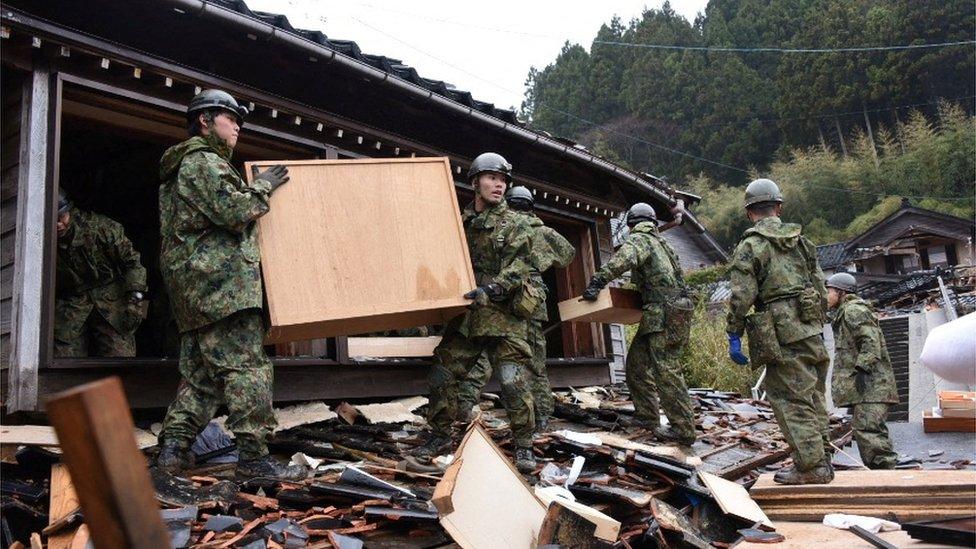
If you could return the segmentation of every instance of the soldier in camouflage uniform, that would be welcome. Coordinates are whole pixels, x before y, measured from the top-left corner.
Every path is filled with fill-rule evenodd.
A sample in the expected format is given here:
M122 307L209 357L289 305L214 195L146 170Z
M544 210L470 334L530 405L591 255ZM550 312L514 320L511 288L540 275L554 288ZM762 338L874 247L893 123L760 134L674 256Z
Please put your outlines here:
M289 179L284 166L271 167L248 184L229 162L246 112L228 93L207 89L193 98L188 109L189 139L168 149L161 158L159 199L162 243L160 265L181 336L180 372L182 377L175 401L170 405L163 425L157 467L172 471L190 466L188 447L224 403L228 410L227 428L234 433L240 458L237 470L243 476L265 476L292 479L305 478L304 467L284 466L269 456L265 440L277 424L272 409L273 366L263 350L262 289L256 220L268 211L270 194Z
M475 189L475 201L463 211L463 220L472 263L478 287L464 296L474 301L469 312L451 321L445 329L442 342L434 352L434 361L429 374L430 400L427 417L434 435L421 450L422 455L436 453L449 444L453 422L458 415L458 385L483 354L498 371L502 389L502 398L512 430L515 447L516 466L523 472L533 471L535 464L531 444L534 425L534 408L526 377L532 358L532 349L527 338L527 320L515 313L515 297L529 276L529 257L532 247L532 230L526 217L511 210L504 199L504 191L511 178L511 166L502 156L486 152L473 160L468 176Z
M136 352L134 333L146 315L147 305L143 295L146 290L146 271L140 261L140 255L126 236L121 225L103 215L77 209L62 192L59 198L54 339L54 353L56 357L134 357Z
M776 473L775 481L787 484L829 483L833 478L827 434L828 420L824 398L825 383L829 360L822 337L826 293L814 246L801 234L802 228L796 224L783 223L780 219L783 197L775 183L766 178L751 182L746 190L745 204L747 216L755 225L744 233L735 250L729 267L731 292L727 323L731 359L740 364L749 363L741 349L741 334L748 331L750 352L753 361L766 368L765 388L779 426L792 451L794 468Z
M549 320L546 304L548 289L541 275L551 267L566 267L575 258L576 250L565 238L552 228L545 226L533 211L534 199L531 191L522 186L515 186L505 195L510 208L524 214L535 232L531 257L531 270L527 285L521 291L516 300L524 310L533 309L525 314L529 319L528 340L533 350L533 358L528 373L528 382L535 406L535 432L544 432L548 427L548 420L553 411L554 401L546 367L546 341L543 324ZM459 389L459 413L464 421L491 376L491 363L482 356L471 369Z
M655 212L649 204L637 203L628 211L627 218L630 233L619 249L591 280L582 297L587 300L596 300L600 291L611 281L630 271L632 281L641 293L644 312L636 335L630 346L625 366L626 379L635 407L637 417L661 439L675 441L683 445L690 445L696 440L694 408L681 372L679 357L689 338L693 306L684 289L682 273L677 254L658 232ZM660 426L661 401L658 393L664 393L663 407L670 424L668 428Z
M851 407L854 434L862 460L870 469L893 469L897 464L898 456L893 450L886 423L889 404L898 403L897 388L884 336L871 306L855 294L856 280L851 274L840 271L827 279L828 307L834 311L832 324L835 340L835 350L832 383L832 394L835 405Z

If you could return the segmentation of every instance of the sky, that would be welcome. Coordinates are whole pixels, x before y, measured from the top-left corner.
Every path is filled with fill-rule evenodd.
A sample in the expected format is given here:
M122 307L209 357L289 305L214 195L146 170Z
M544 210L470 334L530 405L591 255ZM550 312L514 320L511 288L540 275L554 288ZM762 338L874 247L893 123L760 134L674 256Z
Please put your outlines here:
M313 0L246 0L251 10L285 14L294 27L322 31L330 38L356 41L364 53L385 55L416 68L421 76L450 83L459 89L470 91L476 99L493 103L500 108L519 108L523 98L525 80L531 66L542 68L553 62L566 41L589 47L601 25L617 15L625 22L640 16L645 7L659 8L665 0L562 0L495 0L491 2L475 2L468 0L416 0L412 1L368 0L317 1ZM670 5L679 14L692 21L705 7L707 0L673 0Z

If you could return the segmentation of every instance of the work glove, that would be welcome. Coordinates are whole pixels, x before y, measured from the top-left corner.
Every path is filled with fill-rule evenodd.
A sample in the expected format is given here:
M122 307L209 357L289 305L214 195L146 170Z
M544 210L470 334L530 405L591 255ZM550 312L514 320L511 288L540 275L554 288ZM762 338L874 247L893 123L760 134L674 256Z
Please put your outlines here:
M258 174L255 178L257 180L263 180L269 183L272 193L279 187L289 181L288 169L282 165L275 165Z
M495 283L490 283L484 286L480 286L464 295L463 298L475 300L471 305L471 308L482 307L486 306L491 301L501 301L504 297L504 293L501 287Z
M863 370L858 369L855 376L855 386L858 393L863 395L866 391L867 387L867 380L868 374Z
M600 292L608 282L598 276L594 276L590 281L587 287L582 294L582 299L588 301L596 301Z
M729 347L729 356L732 361L740 365L746 365L749 363L749 359L742 353L742 346L740 334L728 333Z

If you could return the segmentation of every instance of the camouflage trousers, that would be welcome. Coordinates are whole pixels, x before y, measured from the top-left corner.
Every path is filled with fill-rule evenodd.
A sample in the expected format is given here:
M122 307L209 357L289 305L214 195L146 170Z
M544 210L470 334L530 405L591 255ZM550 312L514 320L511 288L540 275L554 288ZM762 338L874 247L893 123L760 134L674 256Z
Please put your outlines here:
M532 350L532 359L526 371L527 382L533 399L536 422L544 421L551 417L554 407L554 400L546 366L546 342L541 321L530 321L528 326L527 335L528 342ZM468 372L464 379L459 385L459 406L462 410L475 404L484 388L490 380L492 373L491 363L486 355L482 354Z
M88 300L71 299L65 300L57 299L54 328L54 357L134 357L136 353L135 334L124 334L117 331Z
M778 364L767 366L764 386L779 427L792 452L794 462L799 471L808 471L822 462L831 449L828 430L828 417L825 404L825 382L829 364L829 357L820 334L788 344L781 344L781 357Z
M225 404L228 410L227 429L233 433L242 460L255 459L268 453L266 439L277 424L272 407L273 367L262 346L264 330L260 310L248 309L233 314L216 322L182 334L179 370L182 377L175 400L167 411L160 439L187 448L213 417L221 404Z
M889 405L885 403L861 403L852 406L852 412L854 436L857 443L861 459L865 465L871 469L892 469L897 465L898 455L893 450L886 423Z
M660 413L662 406L673 431L680 437L692 442L696 437L694 411L694 407L681 371L679 360L682 347L666 344L666 331L636 335L629 348L625 366L626 381L635 407L635 415L648 427L660 426ZM665 395L663 402L659 396L659 392Z
M462 386L468 399L472 393L474 398L468 402L473 404L487 380L477 385L486 370L490 376L492 368L497 368L501 387L501 397L508 416L516 446L530 448L535 419L533 400L528 387L526 371L531 359L531 347L524 339L516 337L484 337L468 338L456 332L446 335L434 352L434 361L428 377L429 389L428 421L434 433L441 436L450 436L452 425L458 414ZM473 377L469 377L472 368L480 368Z

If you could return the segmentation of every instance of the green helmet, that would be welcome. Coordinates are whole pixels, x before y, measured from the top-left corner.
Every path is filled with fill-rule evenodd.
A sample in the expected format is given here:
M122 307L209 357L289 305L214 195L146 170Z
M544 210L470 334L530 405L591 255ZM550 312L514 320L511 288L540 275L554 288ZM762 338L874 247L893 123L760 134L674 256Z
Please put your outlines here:
M503 174L507 181L511 182L512 178L512 166L504 157L499 154L491 152L487 152L479 155L474 159L470 166L468 173L468 180L469 182L474 178L482 173L489 172L495 172Z
M237 118L238 124L242 126L244 118L248 113L248 109L246 107L239 105L233 97L225 91L213 89L208 89L200 92L192 98L187 110L188 120L201 112L212 109L220 109L231 113Z
M521 211L531 211L534 206L534 198L532 192L527 188L523 186L513 186L506 194L506 199L508 203L513 209Z
M854 276L847 272L838 272L831 275L826 281L826 287L833 288L846 292L855 292L857 284Z
M647 221L656 221L657 219L656 213L652 206L642 202L634 204L628 211L626 221L628 225L635 225L640 222Z
M756 179L746 187L744 205L747 208L753 205L764 202L772 202L783 203L783 198L782 194L776 183L769 179Z

